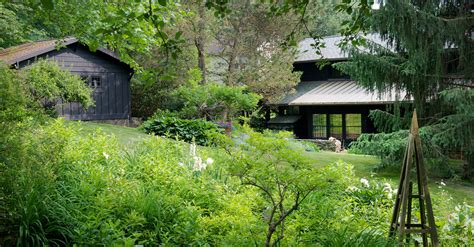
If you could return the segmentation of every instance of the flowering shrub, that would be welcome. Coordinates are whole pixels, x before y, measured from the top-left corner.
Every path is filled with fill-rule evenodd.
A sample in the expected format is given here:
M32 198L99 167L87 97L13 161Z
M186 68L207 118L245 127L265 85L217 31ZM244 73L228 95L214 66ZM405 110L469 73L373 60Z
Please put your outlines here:
M345 192L344 201L348 202L348 205L351 210L352 214L349 218L358 222L362 225L374 225L378 227L376 229L384 231L388 230L388 223L390 220L391 212L396 194L398 190L392 188L389 183L379 181L374 179L370 181L365 178L361 178L357 183L353 183L353 185L348 186Z

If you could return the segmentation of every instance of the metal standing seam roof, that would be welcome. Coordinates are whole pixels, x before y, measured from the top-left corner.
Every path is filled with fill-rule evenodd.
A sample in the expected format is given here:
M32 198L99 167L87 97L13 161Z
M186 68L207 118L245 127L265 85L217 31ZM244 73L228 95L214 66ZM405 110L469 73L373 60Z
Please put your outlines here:
M377 104L392 103L396 101L397 97L397 92L393 90L384 94L380 95L370 92L358 85L356 81L350 80L328 80L324 81L307 81L299 83L296 88L296 93L288 95L275 105L293 105L297 106L302 105L342 105L365 104ZM407 95L401 91L398 95L398 99L404 99Z
M297 58L293 61L297 63L302 62L307 62L318 61L323 59L330 60L343 60L348 58L348 54L344 53L338 45L343 39L343 36L336 35L322 38L322 42L325 46L320 49L321 55L316 54L316 49L312 46L315 42L313 38L307 38L299 42L298 47ZM387 47L386 42L382 41L379 35L375 34L370 34L363 36L369 40Z
M31 42L11 47L4 49L0 49L0 61L2 61L9 65L29 59L58 49L58 47L70 45L79 42L76 38L68 37L70 38L39 41ZM103 48L98 48L97 50L119 61L121 60L115 53L110 50Z

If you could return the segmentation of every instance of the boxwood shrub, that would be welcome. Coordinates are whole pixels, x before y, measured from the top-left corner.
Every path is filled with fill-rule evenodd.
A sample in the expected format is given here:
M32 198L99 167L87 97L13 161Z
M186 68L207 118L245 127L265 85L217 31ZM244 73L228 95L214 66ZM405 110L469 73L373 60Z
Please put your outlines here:
M142 128L146 133L153 134L161 136L165 136L188 142L194 142L199 145L203 145L208 146L212 144L212 141L209 135L211 133L219 132L219 127L215 124L211 122L199 119L182 119L172 116L155 116L143 123Z

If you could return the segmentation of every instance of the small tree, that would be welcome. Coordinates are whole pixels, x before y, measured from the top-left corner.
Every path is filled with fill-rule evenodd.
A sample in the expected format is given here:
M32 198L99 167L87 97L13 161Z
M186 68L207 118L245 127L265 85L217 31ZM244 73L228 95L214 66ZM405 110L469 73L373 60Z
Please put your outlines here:
M292 136L289 132L280 132L276 134L267 131L263 133L254 132L249 128L244 128L244 133L248 136L240 146L235 150L229 152L235 161L229 169L232 175L239 177L243 185L254 187L261 191L266 201L266 206L262 213L262 217L268 226L267 228L265 246L275 246L284 238L285 224L286 219L294 212L299 209L300 206L305 200L318 186L320 180L315 169L306 157L301 155L302 150L297 150L291 147L291 143L286 139ZM277 233L276 240L273 236Z
M78 102L86 109L94 104L92 97L91 98L92 90L78 75L74 75L67 71L60 68L57 62L46 60L40 60L29 66L22 72L22 76L30 93L30 97L41 106L45 108L48 111L52 111L57 103L58 100L62 100L63 103L72 102Z
M213 83L209 83L202 85L197 84L201 81L200 73L196 73L196 70L191 70L189 74L194 74L194 80L192 77L188 84L180 87L174 93L174 95L177 99L180 111L182 116L188 118L207 118L212 120L216 120L220 119L225 122L229 121L230 119L241 111L249 111L254 110L260 98L260 96L254 93L246 92L246 87L238 86L228 86L221 84Z

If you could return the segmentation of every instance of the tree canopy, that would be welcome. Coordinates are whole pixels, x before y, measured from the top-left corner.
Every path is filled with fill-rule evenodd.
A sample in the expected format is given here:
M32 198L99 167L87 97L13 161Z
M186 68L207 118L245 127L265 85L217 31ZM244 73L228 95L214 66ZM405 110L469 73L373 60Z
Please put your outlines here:
M472 32L474 21L472 6L462 1L388 1L378 10L368 10L368 5L360 6L353 15L361 17L354 30L377 33L388 46L384 46L368 40L362 40L365 50L355 46L346 47L352 60L336 65L366 88L382 94L392 90L406 93L408 97L399 100L413 100L413 104L406 104L411 108L404 112L409 113L414 107L420 115L424 125L430 126L434 132L434 138L439 146L451 150L461 150L466 156L470 167L474 167L474 148L471 141L474 137L474 118L470 112L474 111L472 93L474 68L474 43ZM400 111L396 111L396 115L391 118L374 118L379 126L384 125L387 120L400 122ZM471 171L466 171L465 176L470 176ZM351 8L347 3L346 8Z

